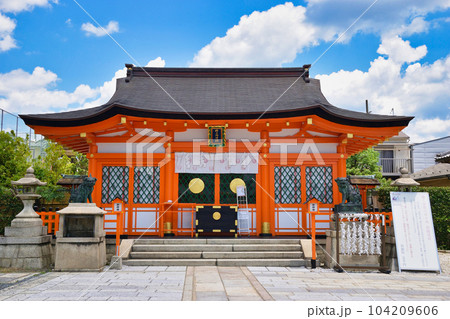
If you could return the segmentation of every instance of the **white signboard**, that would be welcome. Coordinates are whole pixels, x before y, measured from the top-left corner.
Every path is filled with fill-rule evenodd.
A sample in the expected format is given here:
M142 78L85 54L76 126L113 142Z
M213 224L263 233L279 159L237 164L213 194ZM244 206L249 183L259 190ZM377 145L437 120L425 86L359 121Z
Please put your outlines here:
M122 203L114 203L114 212L121 212L122 210Z
M201 152L191 153L175 152L175 173L193 173L212 174L237 173L258 174L258 163L259 153L205 153Z
M237 196L246 196L245 191L245 186L236 186L236 192Z
M433 223L429 198L429 194L425 192L390 192L395 235L396 246L399 269L399 271L406 270L440 271L440 266Z

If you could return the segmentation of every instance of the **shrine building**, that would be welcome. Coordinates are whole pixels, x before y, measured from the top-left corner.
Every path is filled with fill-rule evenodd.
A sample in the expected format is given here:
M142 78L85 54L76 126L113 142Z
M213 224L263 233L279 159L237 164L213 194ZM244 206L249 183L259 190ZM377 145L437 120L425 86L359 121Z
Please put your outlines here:
M89 174L98 179L93 194L93 202L107 211L113 211L113 202L121 201L124 212L124 235L170 236L195 236L197 223L196 213L199 208L212 207L217 221L237 205L236 187L245 185L246 201L250 215L249 234L255 236L306 235L310 226L307 214L308 202L313 199L319 202L320 211L328 212L342 200L334 179L346 176L346 159L351 155L378 144L397 134L409 124L413 117L369 114L342 109L330 104L321 92L319 80L309 78L309 65L295 68L159 68L137 67L127 64L127 77L117 79L116 92L106 104L92 108L60 113L21 115L22 119L39 134L70 149L86 154L89 160ZM330 223L325 219L318 231L328 229ZM219 226L214 232L224 231Z

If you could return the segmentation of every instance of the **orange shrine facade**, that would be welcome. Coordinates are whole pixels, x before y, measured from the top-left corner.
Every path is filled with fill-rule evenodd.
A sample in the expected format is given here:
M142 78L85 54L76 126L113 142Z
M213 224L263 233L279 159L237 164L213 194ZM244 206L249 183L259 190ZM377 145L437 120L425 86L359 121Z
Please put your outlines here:
M194 236L197 206L225 207L237 205L236 187L245 185L250 219L249 234L255 236L306 235L311 227L307 212L309 200L316 199L319 203L319 211L327 213L342 200L334 179L346 176L346 160L349 156L397 135L413 117L376 115L350 111L331 105L322 94L319 80L309 78L309 66L294 68L145 68L127 65L127 76L117 80L116 92L106 104L94 108L61 113L21 115L22 119L38 133L66 147L86 154L89 160L89 174L97 178L92 199L98 206L108 211L113 210L113 202L121 201L124 212L124 234L158 236L166 235ZM319 233L329 228L329 218L325 213L317 224Z

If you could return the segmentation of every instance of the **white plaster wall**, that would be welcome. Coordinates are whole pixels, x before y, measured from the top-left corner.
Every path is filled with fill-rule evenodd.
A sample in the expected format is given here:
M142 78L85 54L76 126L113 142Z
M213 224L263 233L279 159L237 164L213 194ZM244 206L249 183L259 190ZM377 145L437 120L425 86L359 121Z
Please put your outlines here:
M283 129L279 132L270 132L269 135L271 137L284 137L291 136L299 132L300 129L293 128L295 129Z
M141 143L133 144L129 143L127 146L127 143L97 143L98 149L98 153L128 153L126 152L133 153L166 153L162 143Z
M174 135L174 141L177 142L183 142L202 139L203 140L207 140L208 138L208 129L188 129L184 132L175 132Z
M291 153L306 153L310 154L317 150L320 153L336 153L337 149L337 143L313 143L308 145L304 145L304 143L300 143L296 144L292 143L284 146L282 146L283 143L279 143L277 144L272 142L270 148L269 153L285 153L283 152Z
M236 141L240 141L241 139L245 139L251 141L259 141L260 137L260 133L258 132L249 132L248 130L244 129L227 129L226 132L226 136L227 140L231 139L235 139Z

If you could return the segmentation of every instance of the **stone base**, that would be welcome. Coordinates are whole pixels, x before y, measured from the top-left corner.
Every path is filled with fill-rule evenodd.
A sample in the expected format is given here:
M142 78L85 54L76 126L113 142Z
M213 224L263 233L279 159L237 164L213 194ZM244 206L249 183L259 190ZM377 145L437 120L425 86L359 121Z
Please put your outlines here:
M20 218L16 217L11 223L11 227L5 227L5 237L0 237L0 267L8 268L29 269L47 269L51 268L52 262L52 256L51 235L47 235L47 227L42 226L42 221L39 217L35 218Z
M122 269L122 257L118 256L112 256L109 269L116 270L118 270Z
M51 236L40 236L38 237L19 238L11 237L4 237L0 238L0 267L8 268L29 269L51 269L52 257Z
M58 271L102 271L106 263L106 242L104 237L100 238L57 238L56 243L55 270Z

